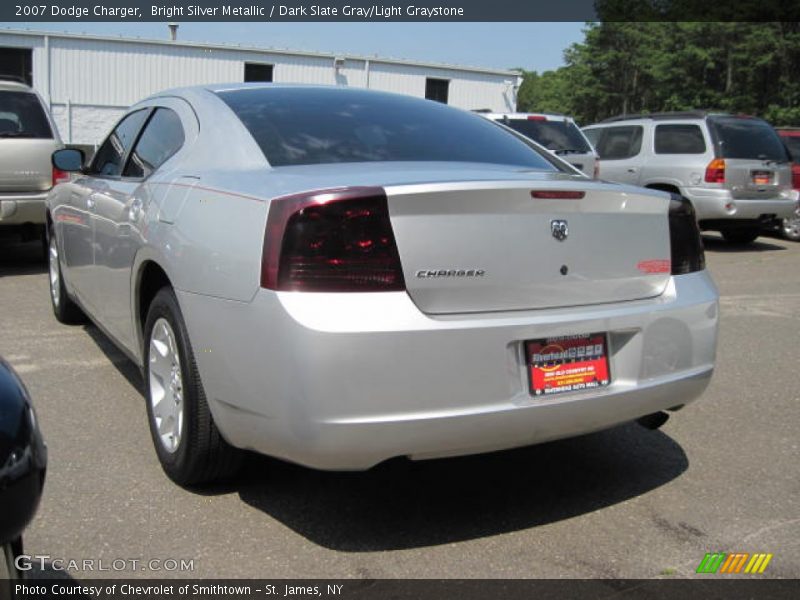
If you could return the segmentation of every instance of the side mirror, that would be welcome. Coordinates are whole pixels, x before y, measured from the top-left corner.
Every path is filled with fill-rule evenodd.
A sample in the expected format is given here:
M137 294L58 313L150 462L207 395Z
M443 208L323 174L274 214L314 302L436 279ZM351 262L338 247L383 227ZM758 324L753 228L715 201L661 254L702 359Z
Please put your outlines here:
M77 149L68 148L58 150L53 153L51 158L53 166L57 169L67 172L82 172L85 158L84 151Z

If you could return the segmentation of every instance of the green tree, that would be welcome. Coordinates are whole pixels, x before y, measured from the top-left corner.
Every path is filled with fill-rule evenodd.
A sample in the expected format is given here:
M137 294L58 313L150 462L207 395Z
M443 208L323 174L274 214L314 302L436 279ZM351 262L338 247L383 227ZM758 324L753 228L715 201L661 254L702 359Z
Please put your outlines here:
M587 25L583 42L571 46L564 52L565 66L542 74L525 73L519 99L520 110L560 112L571 114L583 124L622 114L676 110L707 109L756 114L780 125L800 125L800 23L794 22L750 23L722 22L604 22Z

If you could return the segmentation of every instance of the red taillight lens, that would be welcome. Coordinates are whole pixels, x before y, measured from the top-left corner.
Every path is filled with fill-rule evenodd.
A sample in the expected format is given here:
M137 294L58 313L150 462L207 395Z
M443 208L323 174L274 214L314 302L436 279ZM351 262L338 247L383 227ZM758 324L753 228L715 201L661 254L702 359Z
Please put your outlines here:
M539 199L582 199L585 195L585 191L559 190L533 190L531 193L532 198Z
M385 192L380 188L347 188L315 192L272 200L267 223L262 260L261 286L265 288L282 291L331 292L357 292L402 291L405 286L399 255L390 220Z
M714 158L708 165L705 172L705 181L709 183L725 183L725 160L720 158Z
M70 174L54 167L53 166L52 173L52 185L54 186L60 183L66 182L70 180Z
M548 119L544 116L536 115L529 115L526 120L533 121L545 121Z

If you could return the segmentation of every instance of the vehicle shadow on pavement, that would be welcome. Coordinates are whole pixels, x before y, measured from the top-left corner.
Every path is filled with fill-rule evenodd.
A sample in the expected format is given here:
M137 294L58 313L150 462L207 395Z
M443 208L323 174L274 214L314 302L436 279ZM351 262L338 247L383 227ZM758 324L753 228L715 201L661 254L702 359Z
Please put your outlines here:
M768 242L764 236L762 236L752 243L746 244L738 244L725 241L722 237L703 235L703 243L706 251L718 253L743 253L773 251L784 251L788 249L783 246Z
M83 327L84 330L117 370L127 381L134 389L144 397L144 385L141 372L137 366L99 329L92 322L87 322Z
M37 240L21 243L15 240L0 238L0 277L8 276L38 274L47 272L48 266L44 257L41 242Z
M680 446L663 432L646 430L634 423L603 432L521 449L469 457L418 462L401 459L390 461L364 473L334 473L317 471L254 456L242 476L224 492L237 491L244 502L274 518L319 546L346 552L368 552L433 546L523 530L589 513L647 493L680 476L688 467L688 459ZM205 489L198 492L215 494L222 490Z

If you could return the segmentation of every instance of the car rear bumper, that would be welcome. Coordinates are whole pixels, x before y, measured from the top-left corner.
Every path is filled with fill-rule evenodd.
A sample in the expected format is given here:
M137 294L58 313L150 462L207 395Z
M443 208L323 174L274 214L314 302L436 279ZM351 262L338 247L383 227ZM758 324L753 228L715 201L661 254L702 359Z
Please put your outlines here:
M797 193L793 190L774 198L758 199L751 199L733 198L729 190L710 188L685 188L683 193L693 204L699 221L708 220L757 220L767 214L781 219L791 217L797 206Z
M713 370L717 341L718 294L706 271L672 278L664 295L654 299L588 307L430 318L419 311L406 293L350 294L291 294L260 290L250 304L179 292L179 300L186 320L207 397L219 429L231 444L317 468L341 470L363 470L391 457L431 458L475 453L528 445L602 429L655 412L689 403L704 391ZM608 331L612 383L606 388L537 398L530 394L523 349L524 340Z
M0 226L7 225L20 225L28 223L37 224L45 224L46 202L49 191L44 192L24 193L8 193L0 192Z

